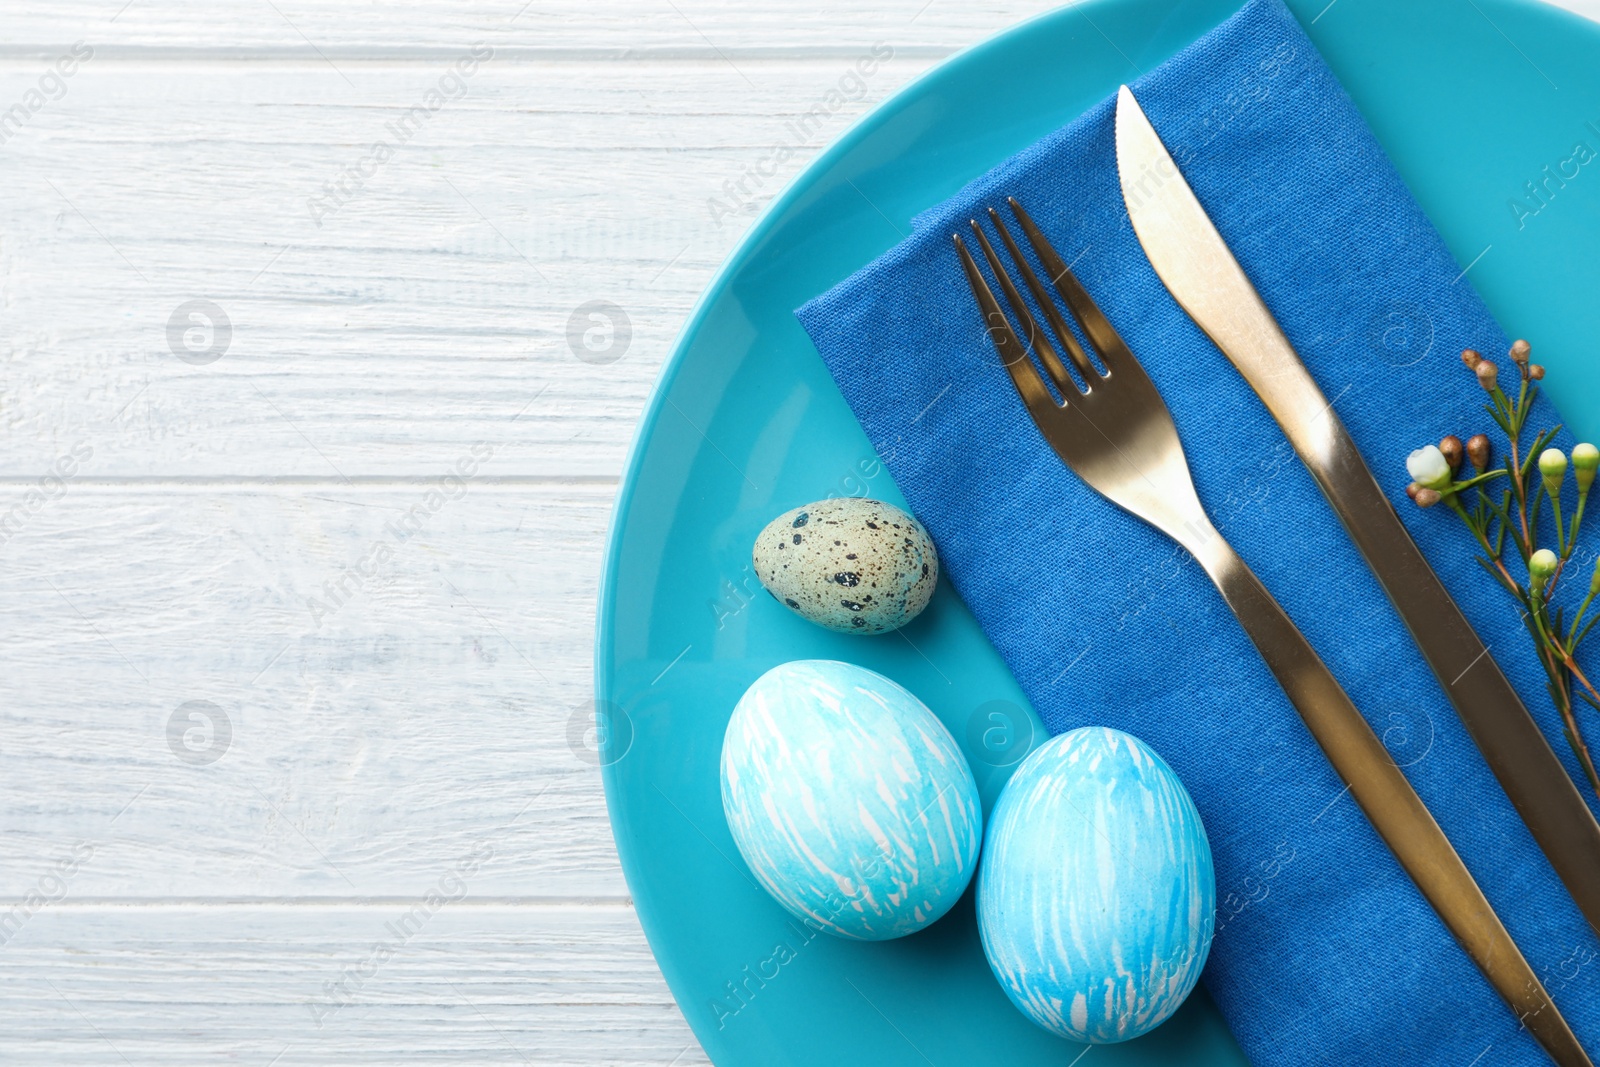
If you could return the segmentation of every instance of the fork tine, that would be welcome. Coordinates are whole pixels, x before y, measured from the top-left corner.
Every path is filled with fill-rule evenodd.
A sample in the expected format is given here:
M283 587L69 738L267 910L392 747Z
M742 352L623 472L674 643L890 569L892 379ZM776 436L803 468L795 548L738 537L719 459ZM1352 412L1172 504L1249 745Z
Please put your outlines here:
M1018 319L1031 346L1039 353L1041 360L1061 391L1063 397L1082 392L1066 370L1045 331L1040 327L990 243L978 220L972 219L970 223L982 250L1005 295L1014 316Z
M1015 388L1031 413L1059 407L1027 355L1026 348L1015 335L981 271L959 234L953 234L953 240L975 299L986 323L987 331L1013 381ZM995 263L992 251L985 246L986 257L993 267ZM1005 278L1003 271L996 270L997 276Z
M1045 269L1051 274L1053 284L1107 368L1107 377L1120 364L1125 365L1135 359L1124 342L1018 201L1012 196L1008 202Z
M1012 259L1057 336L1082 375L1086 388L1091 388L1098 375L1076 337L1065 322L1055 300L1051 298L1014 240L1002 216L991 206L988 213L993 224L1000 235ZM1065 369L1052 351L1046 349L1041 351L1051 375L1062 390L1073 388Z

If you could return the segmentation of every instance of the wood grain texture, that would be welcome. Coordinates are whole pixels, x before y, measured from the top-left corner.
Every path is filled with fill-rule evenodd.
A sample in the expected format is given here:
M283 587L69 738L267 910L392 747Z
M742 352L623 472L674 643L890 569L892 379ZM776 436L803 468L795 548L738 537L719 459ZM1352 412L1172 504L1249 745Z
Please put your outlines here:
M443 470L474 440L496 442L496 476L616 476L650 386L692 301L759 208L869 104L929 64L891 56L828 116L795 135L794 122L852 70L850 57L749 65L756 90L720 61L526 63L487 59L438 112L412 112L453 68L445 60L361 65L353 91L318 64L89 60L32 122L0 147L17 194L0 203L0 267L6 314L0 329L0 460L17 475L43 470L80 439L95 444L95 477L309 477L331 480ZM176 310L193 299L214 302L232 326L225 352L199 366L176 357L167 329ZM578 309L596 299L619 306L628 324L613 332ZM23 92L15 80L0 82L0 94ZM382 162L373 154L380 141L395 153ZM775 163L777 144L795 153Z
M0 1062L36 1064L704 1064L649 955L622 880L583 727L603 530L634 422L691 304L762 206L856 116L946 55L1050 6L1041 0L774 3L700 0L599 4L565 0L130 0L19 0L0 9L0 116L38 90L42 105L0 133L0 636L0 967ZM220 306L232 332L219 359L196 356L218 337L174 312L196 299ZM448 898L380 962L373 953L432 891ZM427 496L476 446L490 448L460 492ZM627 314L627 346L602 321L574 311L607 300ZM79 40L94 53L58 83L40 79ZM849 71L875 45L894 54L856 84ZM442 80L473 48L493 50L459 84ZM820 102L826 116L799 136L792 124ZM423 509L404 541L384 529Z
M473 893L454 901L451 882L431 910L412 899L402 904L350 906L52 906L42 909L0 952L7 976L0 1001L0 1062L171 1067L225 1063L302 1067L367 1064L538 1065L616 1064L688 1067L706 1062L650 957L629 907L512 906L475 903ZM418 869L413 891L421 901L438 874Z
M548 36L563 20L543 18L535 47L493 32L496 55L404 142L387 127L420 103L479 31L443 5L413 13L427 33L351 4L338 71L307 49L249 32L259 11L152 7L157 32L110 40L1 151L22 194L0 206L0 496L7 676L0 877L12 902L63 892L0 949L14 980L0 999L0 1059L21 1062L371 1062L704 1063L634 925L582 731L601 540L625 444L675 330L705 281L761 206L858 113L931 62L928 55L888 63L801 144L784 127L839 79L859 47L832 42L812 56L742 55L736 66L698 39L669 57L607 62L618 41ZM470 881L471 907L455 905L353 1005L316 1029L305 1005L379 927L485 842L494 852ZM314 620L305 602L344 574L479 441L494 448L470 485L329 616ZM26 41L79 40L78 11L8 13L0 92L21 100L39 75ZM199 365L177 359L166 327L176 305L197 298L223 305L234 331L223 358ZM621 360L585 363L566 337L573 308L597 298L623 306L633 333ZM213 715L226 717L233 737L215 764L184 762L216 742ZM745 176L782 141L796 154L757 184ZM394 143L394 158L371 165L375 140ZM736 209L713 220L711 196Z
M28 515L22 489L0 489L0 514L24 515L0 576L0 674L10 682L3 710L6 769L0 790L0 897L18 897L77 840L95 842L97 853L72 879L73 897L225 900L389 896L487 838L497 851L473 887L491 897L625 899L593 757L582 745L599 548L613 493L609 486L534 488L477 484L474 478L457 486L162 488L68 484L64 494Z
M37 4L7 15L6 50L21 54L83 38L115 45L216 52L236 48L273 54L368 55L452 48L480 40L557 55L573 51L618 55L657 52L745 55L769 50L839 52L881 40L950 52L1054 5L1025 0L961 3L956 0L890 0L868 5L835 0L797 6L777 0L665 0L602 4L571 0L413 0L397 3L297 0L260 4L247 0L113 0L66 0L52 5Z

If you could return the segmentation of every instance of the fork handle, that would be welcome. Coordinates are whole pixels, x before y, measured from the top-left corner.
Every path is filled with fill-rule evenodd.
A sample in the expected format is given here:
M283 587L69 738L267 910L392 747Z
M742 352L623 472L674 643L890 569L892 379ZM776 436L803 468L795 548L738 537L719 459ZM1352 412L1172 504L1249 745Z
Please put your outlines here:
M1453 935L1553 1060L1562 1067L1592 1067L1592 1063L1441 828L1372 729L1306 639L1250 569L1216 531L1205 529L1186 546L1198 558L1361 809Z

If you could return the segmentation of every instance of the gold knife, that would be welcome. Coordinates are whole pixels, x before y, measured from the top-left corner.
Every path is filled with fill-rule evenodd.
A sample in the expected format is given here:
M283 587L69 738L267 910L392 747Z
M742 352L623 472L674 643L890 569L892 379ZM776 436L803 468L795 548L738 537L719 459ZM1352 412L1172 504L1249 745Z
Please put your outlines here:
M1121 87L1116 112L1116 151L1124 198L1135 231L1155 271L1176 301L1231 361L1268 408L1312 474L1399 613L1473 740L1591 927L1600 933L1600 825L1534 720L1404 528L1347 431L1203 209L1128 87Z
M1030 266L997 210L987 212L1021 277L1089 388L1080 391L976 219L972 232L1013 313L1008 318L959 234L954 235L956 249L991 339L1037 429L1059 458L1092 490L1181 543L1203 567L1349 792L1431 905L1458 935L1472 957L1559 1067L1593 1067L1564 1019L1445 835L1372 728L1289 617L1213 526L1199 501L1172 416L1141 364L1015 198L1010 207L1056 291L1054 300ZM1066 323L1072 318L1108 371L1100 375ZM1050 375L1063 400L1046 386L1029 352Z

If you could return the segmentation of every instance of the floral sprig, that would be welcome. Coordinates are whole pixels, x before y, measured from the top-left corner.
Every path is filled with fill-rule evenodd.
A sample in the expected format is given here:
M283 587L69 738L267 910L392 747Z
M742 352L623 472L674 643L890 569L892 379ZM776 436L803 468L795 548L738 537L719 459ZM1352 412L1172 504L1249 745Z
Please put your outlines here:
M1515 600L1546 676L1550 696L1562 720L1565 735L1596 794L1600 797L1600 775L1585 743L1575 710L1574 697L1600 712L1600 694L1578 665L1574 655L1600 616L1588 614L1600 590L1600 557L1596 561L1586 595L1572 615L1553 602L1577 543L1588 495L1600 468L1600 448L1588 443L1576 445L1569 459L1577 492L1570 521L1563 516L1562 498L1569 457L1551 444L1561 426L1537 432L1530 448L1522 449L1522 438L1545 372L1541 365L1530 362L1531 347L1525 340L1516 340L1508 353L1518 372L1514 398L1501 388L1497 366L1469 348L1461 357L1489 397L1485 409L1506 437L1505 455L1500 464L1491 467L1492 445L1486 433L1474 434L1464 443L1453 434L1411 453L1406 462L1412 480L1406 493L1418 506L1428 508L1443 503L1460 518L1474 537L1483 569ZM1541 512L1554 533L1555 549L1542 545ZM1508 565L1507 542L1520 566ZM1462 477L1464 464L1472 471Z

